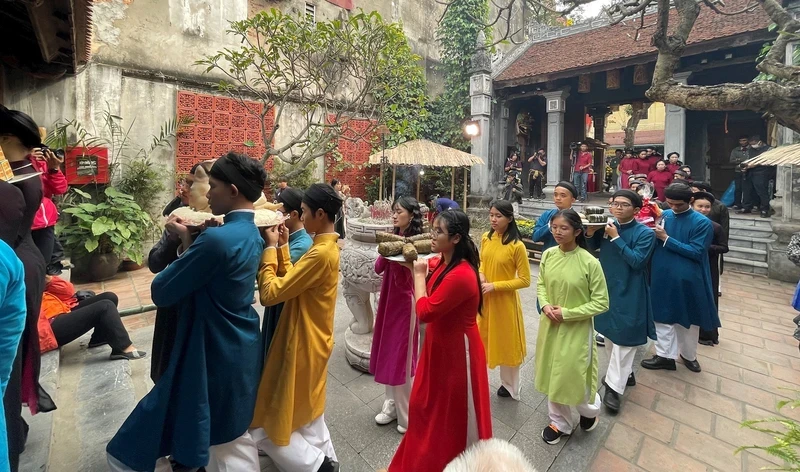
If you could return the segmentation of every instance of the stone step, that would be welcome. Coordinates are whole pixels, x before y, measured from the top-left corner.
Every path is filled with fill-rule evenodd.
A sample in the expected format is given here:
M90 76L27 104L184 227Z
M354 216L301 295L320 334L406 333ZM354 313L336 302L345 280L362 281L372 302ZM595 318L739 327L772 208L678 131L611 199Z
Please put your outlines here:
M733 257L729 257L726 255L724 259L724 271L731 271L747 273L758 275L767 275L768 265L766 262L746 260L747 259L740 259Z
M731 227L751 227L762 228L771 231L771 218L766 218L754 217L747 215L741 215L731 212L730 215L730 223Z
M727 262L728 257L739 260L744 260L767 263L767 251L758 249L732 246L729 246L729 252L724 256Z
M757 227L738 227L731 225L729 232L729 237L734 236L743 236L752 238L765 239L774 239L774 235L771 228L766 229Z
M767 244L775 241L775 237L769 238L753 237L731 234L729 237L729 247L748 248L758 249L763 251L767 251Z

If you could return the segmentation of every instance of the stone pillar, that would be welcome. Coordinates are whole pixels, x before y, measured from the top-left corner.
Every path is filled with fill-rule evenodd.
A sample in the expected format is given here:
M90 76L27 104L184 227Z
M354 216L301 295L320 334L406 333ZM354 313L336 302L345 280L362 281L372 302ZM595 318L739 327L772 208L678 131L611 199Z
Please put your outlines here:
M680 152L681 160L686 162L685 150L686 136L686 109L670 104L666 104L665 128L664 133L664 149L665 155L671 152ZM691 72L680 72L673 75L674 80L682 84L686 84Z
M604 142L604 135L607 116L610 114L610 107L595 107L588 110L593 121L594 133L594 138L600 142ZM605 178L605 149L599 148L594 150L594 166L596 183L596 192L603 191L603 185Z
M490 149L492 96L491 57L485 46L485 36L481 31L477 37L476 51L472 58L472 75L470 79L470 99L472 120L478 123L480 133L471 139L471 153L484 159L484 165L476 165L471 168L471 195L486 196L492 193L490 187L491 178Z
M569 94L566 90L559 90L544 93L547 115L547 156L548 160L547 173L547 179L548 185L545 190L550 195L556 183L565 179L562 175L562 163L563 159L569 159L564 154L563 150L564 138L564 125L565 101Z
M775 212L771 220L772 229L778 240L767 244L768 277L779 280L795 283L798 279L797 268L786 256L786 251L789 240L794 233L800 231L800 166L794 165L783 165L777 167L777 172L775 186L776 193L775 197L770 203ZM782 127L782 132L778 133L779 139L778 146L793 144L800 141L800 135L788 128ZM786 48L785 61L787 65L793 65L793 56L794 48L800 47L800 42L790 42Z

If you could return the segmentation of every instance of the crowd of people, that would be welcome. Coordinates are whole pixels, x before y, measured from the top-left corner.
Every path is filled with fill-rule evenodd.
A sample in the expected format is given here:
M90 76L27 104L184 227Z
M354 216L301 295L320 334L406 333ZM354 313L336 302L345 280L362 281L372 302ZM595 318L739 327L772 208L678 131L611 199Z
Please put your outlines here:
M0 179L0 248L0 310L5 322L0 338L0 391L3 395L4 413L4 427L0 436L0 470L19 471L19 457L25 447L29 427L22 417L22 407L27 406L33 415L57 409L51 397L39 383L41 354L61 347L92 331L87 348L97 349L108 345L111 349L110 360L134 360L144 358L147 354L134 346L120 318L115 294L78 291L66 280L59 277L63 252L54 231L60 214L51 198L67 191L67 180L62 171L63 155L42 145L44 133L29 116L21 112L0 107L0 161L12 170L11 178Z
M107 445L108 465L113 472L186 470L259 471L259 455L268 455L282 472L336 471L340 468L325 418L327 367L333 347L333 327L339 279L339 255L345 227L343 205L348 191L337 180L299 190L279 181L271 204L264 195L267 176L260 162L233 152L195 166L182 183L179 196L165 208L165 231L149 255L152 300L157 307L150 372L154 383ZM620 411L625 390L637 384L632 370L636 349L654 339L655 355L641 362L642 368L676 370L678 360L691 372L700 372L696 344L717 344L720 257L727 251L728 211L672 152L666 160L654 153L626 154L619 163L621 186L609 199L610 220L590 226L572 206L586 197L587 147L582 144L575 163L574 182L558 182L553 193L554 207L539 218L530 237L544 246L536 286L538 321L535 360L535 389L547 396L549 418L540 435L551 446L580 429L587 433L597 428L603 404L612 414ZM438 214L430 224L432 257L400 263L378 255L374 269L382 278L369 370L386 391L376 424L393 425L403 438L389 465L389 472L442 471L470 447L493 437L488 370L499 368L498 397L518 402L522 395L521 366L528 352L520 292L531 286L530 263L517 222L522 164L514 153L506 163L507 193L490 205L487 230L478 246L470 235L470 220L454 201L435 197L430 202ZM56 408L38 382L39 353L64 345L94 329L88 347L111 346L111 359L136 360L146 356L131 341L116 311L116 295L78 293L66 280L45 275L54 238L51 223L58 216L42 199L60 190L58 158L41 151L41 136L33 120L17 111L1 110L0 145L16 176L9 182L0 181L0 236L0 316L8 327L0 333L0 388L3 392L9 454L0 453L0 470L16 470L27 429L19 413L24 402L34 413ZM391 204L394 234L412 239L427 231L419 201L404 195ZM193 227L170 213L180 206L201 207L225 218ZM259 229L254 223L255 208L279 209L287 219L277 226ZM542 149L527 160L537 165L529 177L539 193L547 160ZM598 379L597 343L601 338L610 359L605 378ZM262 321L253 307L254 282L264 311Z

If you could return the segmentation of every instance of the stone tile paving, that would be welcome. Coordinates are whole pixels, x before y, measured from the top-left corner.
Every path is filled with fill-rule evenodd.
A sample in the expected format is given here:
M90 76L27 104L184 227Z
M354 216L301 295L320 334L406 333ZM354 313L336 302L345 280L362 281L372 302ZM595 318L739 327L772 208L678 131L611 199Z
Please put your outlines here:
M535 391L533 357L538 326L533 288L522 291L528 351L521 373L523 384L521 403L499 398L494 393L499 386L499 372L490 372L491 396L495 435L514 443L530 458L539 471L636 471L689 470L750 471L778 463L765 454L749 452L733 455L736 446L769 443L770 437L738 427L742 420L776 415L775 402L792 394L783 388L800 388L800 353L792 335L794 313L789 304L794 289L793 285L743 274L725 273L723 280L721 344L715 348L700 346L699 355L703 372L697 375L680 366L676 372L653 372L638 368L638 361L646 349L637 354L637 384L625 395L623 411L615 417L604 413L599 428L590 433L579 432L557 446L547 446L540 438L541 428L547 424L547 406L543 395ZM343 334L351 318L343 298L339 297L335 322L335 344L328 370L326 419L343 469L349 471L375 471L387 466L401 439L393 426L376 426L373 417L382 404L383 389L371 377L351 368L345 360ZM87 427L101 428L83 448L83 454L99 459L105 443L137 399L151 387L148 361L144 364L130 363L128 386L126 405L113 405L115 419L102 425L87 417L97 413L80 408L77 419ZM119 276L104 286L141 298L152 276L145 270ZM153 312L123 318L137 344L147 349L152 336ZM82 459L79 470L105 470L99 461L91 465ZM606 367L605 350L599 349L601 376ZM786 411L787 415L800 420L800 411ZM276 470L265 457L264 471ZM112 375L99 371L88 377ZM119 371L113 375L119 385Z
M720 316L724 327L720 331L720 344L715 347L699 346L698 357L703 371L695 375L680 364L676 372L638 370L637 385L626 397L622 411L591 466L591 471L738 471L753 471L782 465L780 461L760 451L734 454L735 448L745 445L769 445L772 440L768 435L739 427L742 421L777 416L776 401L794 396L792 389L800 389L800 353L797 340L792 337L794 312L790 306L794 285L745 274L727 273L723 275L723 295L720 300ZM800 421L800 411L784 409L781 414Z

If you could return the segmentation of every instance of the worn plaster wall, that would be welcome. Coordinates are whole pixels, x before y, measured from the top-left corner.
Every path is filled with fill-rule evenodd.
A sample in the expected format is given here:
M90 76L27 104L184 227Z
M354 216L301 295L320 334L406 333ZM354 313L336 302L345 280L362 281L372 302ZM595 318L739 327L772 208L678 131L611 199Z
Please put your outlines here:
M201 79L202 68L192 65L195 61L222 48L238 46L234 37L226 34L228 22L246 19L248 12L248 0L103 0L94 2L94 35L92 45L92 61L128 69L134 69L186 79Z

